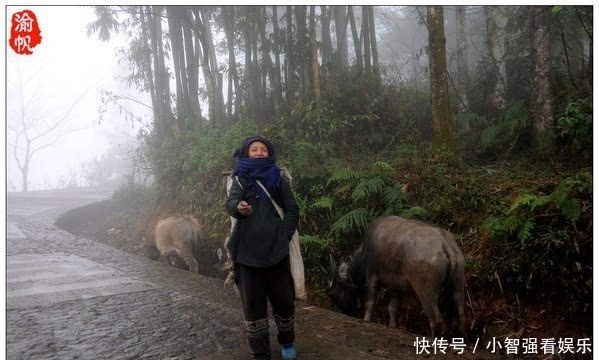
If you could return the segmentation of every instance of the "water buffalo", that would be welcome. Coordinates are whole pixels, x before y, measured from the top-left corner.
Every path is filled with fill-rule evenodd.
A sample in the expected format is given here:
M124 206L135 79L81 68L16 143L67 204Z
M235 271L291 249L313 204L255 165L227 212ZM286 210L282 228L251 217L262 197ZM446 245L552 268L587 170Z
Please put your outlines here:
M187 267L192 272L199 273L199 265L194 255L200 239L200 226L197 220L190 216L184 215L174 215L160 220L157 222L154 233L154 240L146 244L146 251L149 257L156 260L161 257L165 257L171 265L183 268Z
M334 275L328 290L334 308L348 314L355 310L366 288L367 298L364 317L364 321L370 321L380 286L385 288L392 294L388 309L390 318L389 327L397 327L396 317L399 294L411 288L418 298L429 321L432 336L438 336L443 323L438 303L442 295L453 306L453 310L458 314L461 335L466 336L466 329L464 311L464 257L457 245L453 234L440 228L429 225L419 221L406 219L396 216L378 218L369 226L363 238L363 242L353 255L343 261L338 268L331 256Z

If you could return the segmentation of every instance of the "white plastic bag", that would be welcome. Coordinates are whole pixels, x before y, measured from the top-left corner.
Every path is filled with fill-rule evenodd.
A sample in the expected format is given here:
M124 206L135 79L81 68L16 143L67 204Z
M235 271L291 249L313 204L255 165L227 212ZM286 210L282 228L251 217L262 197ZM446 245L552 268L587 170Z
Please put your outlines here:
M297 230L296 230L289 244L289 253L291 269L292 276L294 281L295 295L296 299L302 300L306 300L307 296L305 286L305 280L304 267L299 240L299 234Z

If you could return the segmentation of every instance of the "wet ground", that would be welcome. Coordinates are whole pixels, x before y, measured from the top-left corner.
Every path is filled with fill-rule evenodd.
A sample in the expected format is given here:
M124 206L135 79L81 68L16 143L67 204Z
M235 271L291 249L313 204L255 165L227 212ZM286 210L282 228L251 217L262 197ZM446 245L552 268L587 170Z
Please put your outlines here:
M239 301L235 292L220 279L195 274L130 253L87 237L73 235L54 226L56 218L67 211L108 198L111 193L106 189L85 189L72 192L41 192L7 196L7 265L6 354L8 359L248 359ZM296 320L297 346L300 359L422 359L414 345L417 336L376 324L368 323L298 301ZM489 354L477 350L473 355L471 344L460 357L447 350L445 354L429 355L438 358L490 358ZM277 345L273 345L273 359L279 358ZM276 344L273 323L271 325L272 344ZM77 222L87 221L81 216Z

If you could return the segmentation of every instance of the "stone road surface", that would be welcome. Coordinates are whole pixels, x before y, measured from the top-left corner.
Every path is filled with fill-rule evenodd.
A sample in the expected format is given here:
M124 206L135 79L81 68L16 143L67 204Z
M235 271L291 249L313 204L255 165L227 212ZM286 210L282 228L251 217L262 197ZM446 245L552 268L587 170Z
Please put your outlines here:
M6 286L6 359L248 359L239 300L230 287L225 288L221 280L202 276L124 252L106 245L62 231L53 225L56 217L67 210L107 198L111 195L109 189L81 189L74 191L46 191L7 195ZM298 302L296 330L299 359L423 359L424 355L417 355L414 345L415 335L373 324ZM463 358L489 358L467 350L461 357L451 353L429 357L452 359ZM275 326L271 324L273 359L280 359L274 335Z

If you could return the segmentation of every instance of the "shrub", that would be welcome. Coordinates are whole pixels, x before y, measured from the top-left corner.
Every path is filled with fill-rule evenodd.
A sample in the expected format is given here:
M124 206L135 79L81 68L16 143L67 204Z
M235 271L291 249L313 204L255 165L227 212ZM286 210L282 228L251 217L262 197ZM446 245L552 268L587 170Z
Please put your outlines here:
M592 226L590 206L592 180L589 173L582 171L574 176L565 178L548 194L535 194L526 192L516 197L512 203L500 214L487 218L482 225L488 232L490 243L489 251L504 256L488 256L492 264L486 271L500 274L505 281L523 293L538 294L544 293L567 304L572 310L581 311L591 303L592 291L588 284L592 279L592 260L590 256L592 249L592 240L585 230Z
M589 98L584 98L568 102L563 113L557 119L557 130L559 138L563 145L565 155L570 159L573 157L576 159L581 158L587 161L591 160L593 147L592 142L592 100Z

